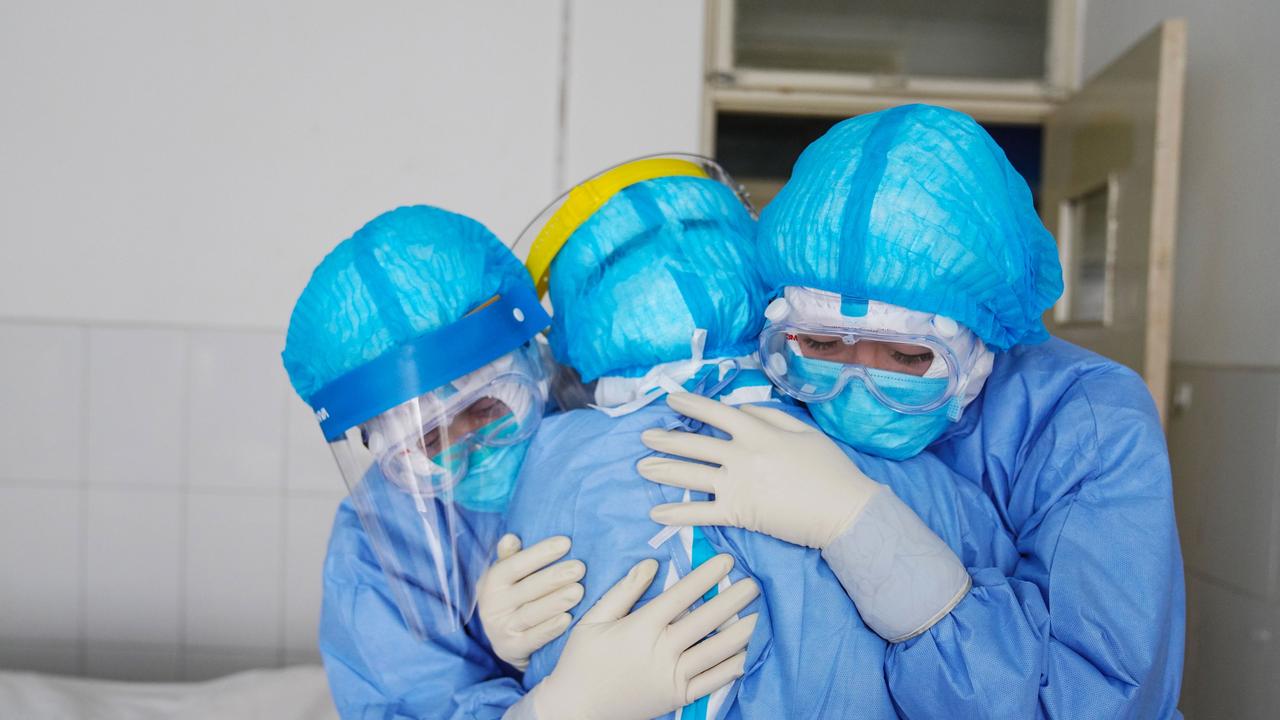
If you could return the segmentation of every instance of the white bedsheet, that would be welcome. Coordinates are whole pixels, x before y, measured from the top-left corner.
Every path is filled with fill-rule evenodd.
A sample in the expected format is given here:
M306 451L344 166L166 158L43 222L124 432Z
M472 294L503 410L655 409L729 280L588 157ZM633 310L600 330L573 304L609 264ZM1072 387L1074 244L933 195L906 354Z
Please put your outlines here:
M248 671L201 683L139 683L93 680L20 672L0 671L0 718L18 718L36 720L211 720L336 720L338 716L332 704L323 670L318 666L298 666L283 669Z

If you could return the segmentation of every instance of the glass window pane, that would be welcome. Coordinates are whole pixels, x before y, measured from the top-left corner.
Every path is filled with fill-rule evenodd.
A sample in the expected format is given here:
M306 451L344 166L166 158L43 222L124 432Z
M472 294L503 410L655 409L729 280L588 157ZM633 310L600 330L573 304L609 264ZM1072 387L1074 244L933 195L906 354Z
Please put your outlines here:
M1104 185L1069 202L1069 259L1068 279L1070 283L1068 313L1068 322L1104 322L1106 318L1109 277L1108 188Z
M739 183L745 186L755 207L760 210L770 201L790 175L794 163L802 151L842 118L736 113L721 112L717 116L715 147L717 158ZM1005 152L1014 167L1026 180L1034 195L1038 194L1040 176L1042 128L1038 126L983 123L984 127Z
M738 0L735 24L736 64L741 67L922 76L1038 80L1044 78L1049 0L791 0Z

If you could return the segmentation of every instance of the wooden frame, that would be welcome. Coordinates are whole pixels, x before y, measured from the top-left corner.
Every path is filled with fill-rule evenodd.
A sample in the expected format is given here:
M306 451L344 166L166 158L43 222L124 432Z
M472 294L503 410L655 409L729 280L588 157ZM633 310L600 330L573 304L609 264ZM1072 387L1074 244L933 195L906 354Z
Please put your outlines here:
M1186 54L1186 21L1176 18L1165 20L1102 68L1056 109L1045 125L1045 157L1040 197L1045 222L1056 231L1063 253L1066 294L1048 318L1053 334L1122 362L1144 377L1163 422L1167 418L1173 282L1182 116ZM1112 307L1105 323L1061 321L1071 312L1062 308L1070 302L1071 279L1069 211L1071 201L1105 183L1119 187L1108 192L1108 215L1117 215L1117 239L1108 243L1113 267Z
M1083 16L1085 8L1083 0L1050 0L1046 55L1046 81L1059 97L1080 88L1081 81Z
M1164 22L1161 50L1161 71L1157 92L1158 113L1165 120L1158 125L1153 159L1155 183L1152 195L1150 232L1152 237L1148 265L1146 344L1148 349L1143 374L1155 397L1162 425L1168 418L1167 395L1171 351L1172 317L1177 220L1185 84L1187 36L1186 20L1178 18Z

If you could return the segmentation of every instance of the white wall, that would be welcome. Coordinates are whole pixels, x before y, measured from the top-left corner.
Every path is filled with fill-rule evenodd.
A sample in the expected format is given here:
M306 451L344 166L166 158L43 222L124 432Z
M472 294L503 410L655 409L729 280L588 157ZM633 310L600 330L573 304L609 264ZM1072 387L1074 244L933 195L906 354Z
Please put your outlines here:
M702 2L613 2L574 2L571 6L571 32L565 126L565 184L575 183L610 165L631 157L665 151L698 152L703 79L704 15ZM599 32L600 28L630 29L625 32Z
M0 264L0 311L4 316L281 327L311 268L324 251L375 214L398 204L428 201L474 215L501 233L513 233L555 185L551 172L557 148L560 6L555 0L514 3L375 2L218 2L139 0L111 3L28 0L5 4L0 29L0 86L9 88L0 133L4 143L0 235L6 239L6 262Z
M0 5L0 424L0 666L138 679L199 679L237 669L314 659L320 561L342 483L306 408L290 391L278 358L289 311L309 272L327 250L377 213L400 204L426 202L474 215L508 240L567 183L634 154L696 147L701 105L702 3L550 0L519 2L278 2L23 0Z
M1168 428L1178 516L1187 572L1188 606L1188 654L1181 707L1188 718L1271 718L1280 704L1280 527L1280 301L1277 190L1280 185L1280 154L1275 118L1280 117L1280 46L1274 39L1280 24L1280 4L1267 0L1128 0L1117 2L1089 1L1085 15L1084 72L1090 76L1164 17L1180 16L1188 18L1189 51L1176 272L1173 385L1190 393L1191 405L1172 415Z

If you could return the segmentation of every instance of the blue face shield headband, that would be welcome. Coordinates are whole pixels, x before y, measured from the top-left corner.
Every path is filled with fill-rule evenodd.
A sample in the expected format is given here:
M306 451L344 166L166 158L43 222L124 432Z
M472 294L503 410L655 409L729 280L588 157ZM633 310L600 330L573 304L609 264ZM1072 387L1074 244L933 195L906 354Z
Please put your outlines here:
M514 283L487 303L451 325L429 332L338 378L318 390L308 399L327 441L335 441L353 427L412 398L420 396L467 374L526 344L550 324L550 319L530 288Z

